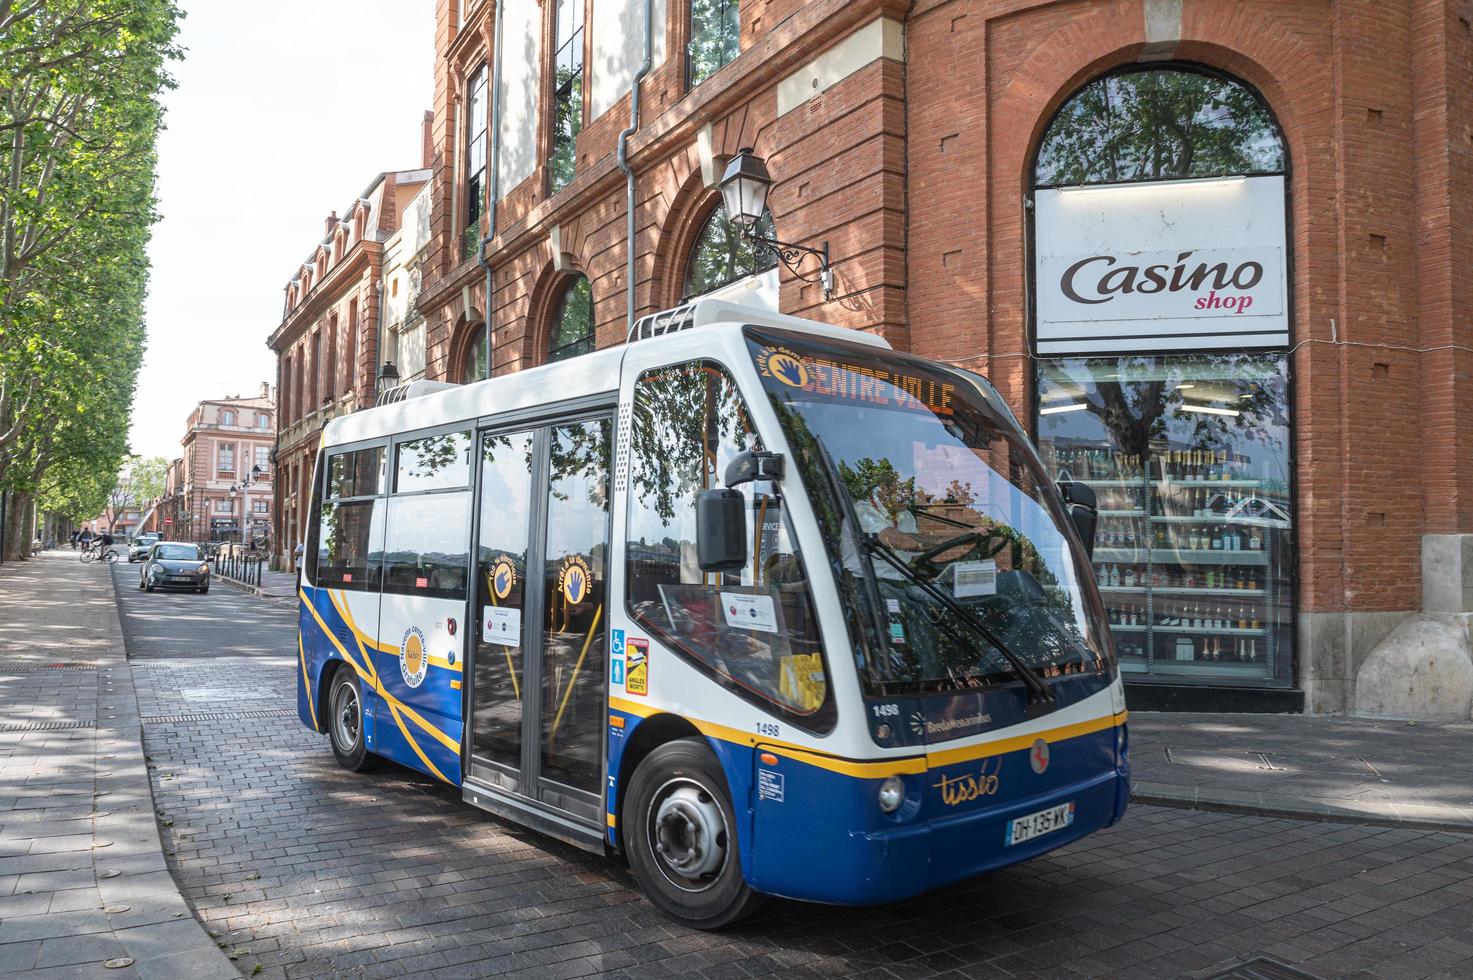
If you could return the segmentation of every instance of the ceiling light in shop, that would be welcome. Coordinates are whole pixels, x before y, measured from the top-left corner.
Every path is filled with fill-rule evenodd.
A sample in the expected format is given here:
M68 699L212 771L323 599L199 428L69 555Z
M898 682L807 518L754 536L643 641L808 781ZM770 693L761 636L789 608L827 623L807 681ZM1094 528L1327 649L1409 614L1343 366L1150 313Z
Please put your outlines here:
M1083 403L1071 403L1069 404L1040 408L1039 415L1046 415L1057 414L1088 409L1088 405ZM1239 413L1234 412L1235 415Z
M1194 383L1180 383L1175 386L1176 390L1192 389L1196 387Z
M1242 414L1238 410L1220 408L1212 406L1184 404L1181 407L1183 411L1195 412L1197 413L1233 417L1238 417Z

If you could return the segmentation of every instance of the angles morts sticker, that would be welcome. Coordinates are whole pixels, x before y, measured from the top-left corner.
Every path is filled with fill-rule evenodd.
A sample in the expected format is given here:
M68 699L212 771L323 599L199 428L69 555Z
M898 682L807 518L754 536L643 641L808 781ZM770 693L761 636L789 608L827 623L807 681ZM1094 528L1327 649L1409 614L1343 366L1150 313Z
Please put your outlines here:
M809 372L807 367L799 356L785 348L769 347L760 351L756 358L759 374L773 378L791 387L802 388L809 383Z
M410 626L405 632L401 643L399 660L402 678L409 687L416 688L422 684L427 673L428 659L426 652L426 637L417 626Z

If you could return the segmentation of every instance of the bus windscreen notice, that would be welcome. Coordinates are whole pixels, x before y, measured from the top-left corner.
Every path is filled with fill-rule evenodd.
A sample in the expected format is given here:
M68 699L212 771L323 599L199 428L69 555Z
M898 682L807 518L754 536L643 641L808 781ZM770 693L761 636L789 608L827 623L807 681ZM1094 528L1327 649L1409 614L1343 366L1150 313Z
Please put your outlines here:
M756 345L755 358L758 370L766 382L774 381L820 399L894 409L924 411L947 417L953 414L952 402L955 386L951 383L917 373L885 366L861 365L816 357L803 357L783 346Z

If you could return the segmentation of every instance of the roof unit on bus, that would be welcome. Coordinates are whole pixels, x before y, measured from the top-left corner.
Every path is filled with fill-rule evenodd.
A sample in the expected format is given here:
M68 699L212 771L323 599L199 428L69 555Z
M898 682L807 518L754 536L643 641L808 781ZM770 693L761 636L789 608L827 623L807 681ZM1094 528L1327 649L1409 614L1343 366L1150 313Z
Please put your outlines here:
M735 323L797 329L833 336L842 336L851 341L888 347L888 343L879 336L804 319L758 307L745 305L723 298L712 297L697 300L640 318L628 331L625 342L648 340L715 323Z
M387 389L380 394L376 402L376 406L392 404L454 388L460 386L447 382L441 382L417 379Z

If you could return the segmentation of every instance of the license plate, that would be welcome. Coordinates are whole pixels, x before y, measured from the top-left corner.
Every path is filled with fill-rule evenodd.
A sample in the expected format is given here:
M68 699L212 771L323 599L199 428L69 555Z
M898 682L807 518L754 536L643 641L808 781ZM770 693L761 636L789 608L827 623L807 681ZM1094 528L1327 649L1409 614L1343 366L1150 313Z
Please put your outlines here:
M1006 842L1009 847L1072 825L1075 813L1075 802L1064 804L1017 818L1008 823Z

